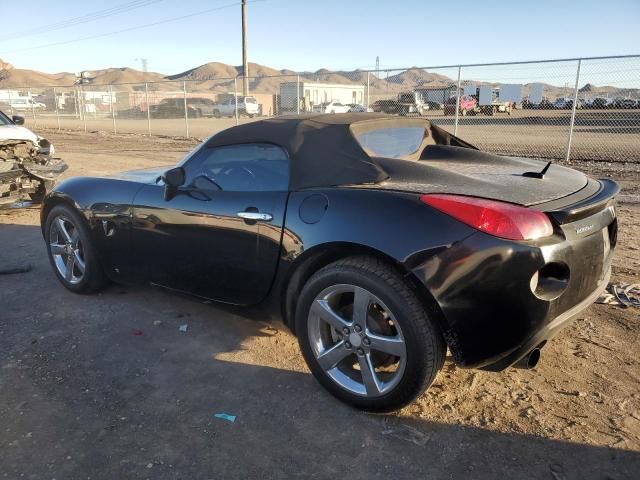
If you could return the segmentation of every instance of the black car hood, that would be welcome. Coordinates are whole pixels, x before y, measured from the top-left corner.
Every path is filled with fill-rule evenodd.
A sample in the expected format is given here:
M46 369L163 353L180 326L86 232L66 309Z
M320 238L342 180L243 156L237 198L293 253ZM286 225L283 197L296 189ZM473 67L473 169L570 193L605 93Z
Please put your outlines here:
M155 184L160 176L173 166L163 166L161 167L156 167L145 169L140 169L123 172L108 176L107 178L112 178L146 184Z
M528 172L537 173L542 172L548 162L522 158L501 156L467 148L436 145L425 147L419 161L382 158L376 159L389 176L386 181L376 184L374 188L379 188L424 193L447 193L474 196L504 201L529 206L558 199L579 191L589 183L589 177L575 170L552 164L541 178L522 175Z

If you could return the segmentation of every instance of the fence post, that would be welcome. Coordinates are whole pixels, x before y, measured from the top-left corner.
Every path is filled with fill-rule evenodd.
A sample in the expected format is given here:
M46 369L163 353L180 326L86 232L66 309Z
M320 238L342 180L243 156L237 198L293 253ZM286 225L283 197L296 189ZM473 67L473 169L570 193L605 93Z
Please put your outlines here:
M9 104L12 117L14 114L12 99L11 90L9 90L8 94Z
M36 119L35 108L32 94L30 89L28 92L28 96L31 102L32 115L34 123L34 127L36 124Z
M150 137L151 135L151 130L150 113L150 109L148 93L148 82L145 82L145 98L147 113L148 134Z
M238 100L237 89L237 77L235 77L234 80L234 89L235 109L235 119L236 127L239 123Z
M87 132L86 115L86 110L84 92L81 85L79 87L80 98L81 116L83 120L84 129L85 133Z
M76 119L80 119L80 107L79 103L80 99L78 88L77 87L73 90L74 96L74 116Z
M113 132L115 134L117 134L117 127L116 123L115 110L113 102L113 97L112 86L110 85L108 86L109 96L110 108L112 116Z
M367 72L367 90L366 105L366 109L368 110L370 103L370 72Z
M296 106L297 104L296 110L298 116L300 113L300 77L298 73L297 77L296 86Z
M578 100L579 87L579 83L582 59L578 60L574 91L574 95L572 109L570 124L566 153L566 159L567 163L570 159L571 150L573 133Z
M186 137L189 138L189 125L188 121L187 100L186 81L183 81L183 87L184 103L185 115L185 119Z
M57 122L58 130L60 130L60 122L59 111L58 102L57 98L56 91L55 87L53 87L53 94L55 109Z
M456 98L455 119L454 130L454 136L458 135L457 134L459 117L460 105L460 96L461 78L461 74L462 66L459 66L458 69L457 83Z

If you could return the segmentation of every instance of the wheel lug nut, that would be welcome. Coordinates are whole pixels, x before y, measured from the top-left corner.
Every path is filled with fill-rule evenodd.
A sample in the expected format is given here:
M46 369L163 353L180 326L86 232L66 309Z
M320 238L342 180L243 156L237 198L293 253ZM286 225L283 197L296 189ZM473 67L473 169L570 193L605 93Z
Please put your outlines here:
M365 337L363 340L363 343L366 345L370 345L370 343L371 343L369 338Z
M350 349L352 346L350 342L346 341L345 343L345 347L348 349Z
M362 348L358 348L357 351L358 355L362 356L363 354L364 356L364 350Z
M348 335L350 332L348 327L344 327L342 330L345 335Z
M355 325L354 329L356 332L360 332L361 331L361 327L359 325Z

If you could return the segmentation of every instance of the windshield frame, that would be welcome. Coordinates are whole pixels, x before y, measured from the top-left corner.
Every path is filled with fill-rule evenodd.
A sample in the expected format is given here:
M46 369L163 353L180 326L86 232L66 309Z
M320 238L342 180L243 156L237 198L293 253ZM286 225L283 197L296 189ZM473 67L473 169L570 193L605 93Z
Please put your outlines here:
M12 118L11 118L2 111L0 111L0 126L13 125L14 125Z

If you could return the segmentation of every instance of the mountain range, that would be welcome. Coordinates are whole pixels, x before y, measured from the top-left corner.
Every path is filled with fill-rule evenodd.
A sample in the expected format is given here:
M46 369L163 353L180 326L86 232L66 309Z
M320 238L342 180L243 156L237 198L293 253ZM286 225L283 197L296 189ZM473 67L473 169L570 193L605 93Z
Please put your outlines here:
M100 85L119 85L118 90L140 90L144 82L176 82L174 88L183 87L177 82L189 81L187 88L191 91L234 91L234 79L242 74L242 68L218 62L211 62L177 74L169 75L153 72L146 72L127 67L96 70L89 72L89 84ZM383 72L379 75L358 70L352 71L332 71L321 69L314 72L300 72L300 79L328 83L366 85L368 76L371 95L394 94L417 87L429 87L438 88L455 84L455 80L447 76L417 68L410 68L391 75ZM74 73L65 72L52 74L32 70L16 68L0 59L0 89L31 87L59 87L73 85L77 78ZM279 70L259 64L249 63L250 91L256 93L278 93L281 82L296 81L298 73L288 69ZM611 86L598 86L586 84L579 90L588 96L604 95L615 96L640 96L640 89L624 89ZM551 98L565 95L568 88L545 84L545 95ZM461 84L494 85L499 84L489 82L466 80ZM157 90L171 88L159 83L150 83L149 90ZM524 88L524 95L528 94L528 83ZM239 80L236 88L242 88Z

